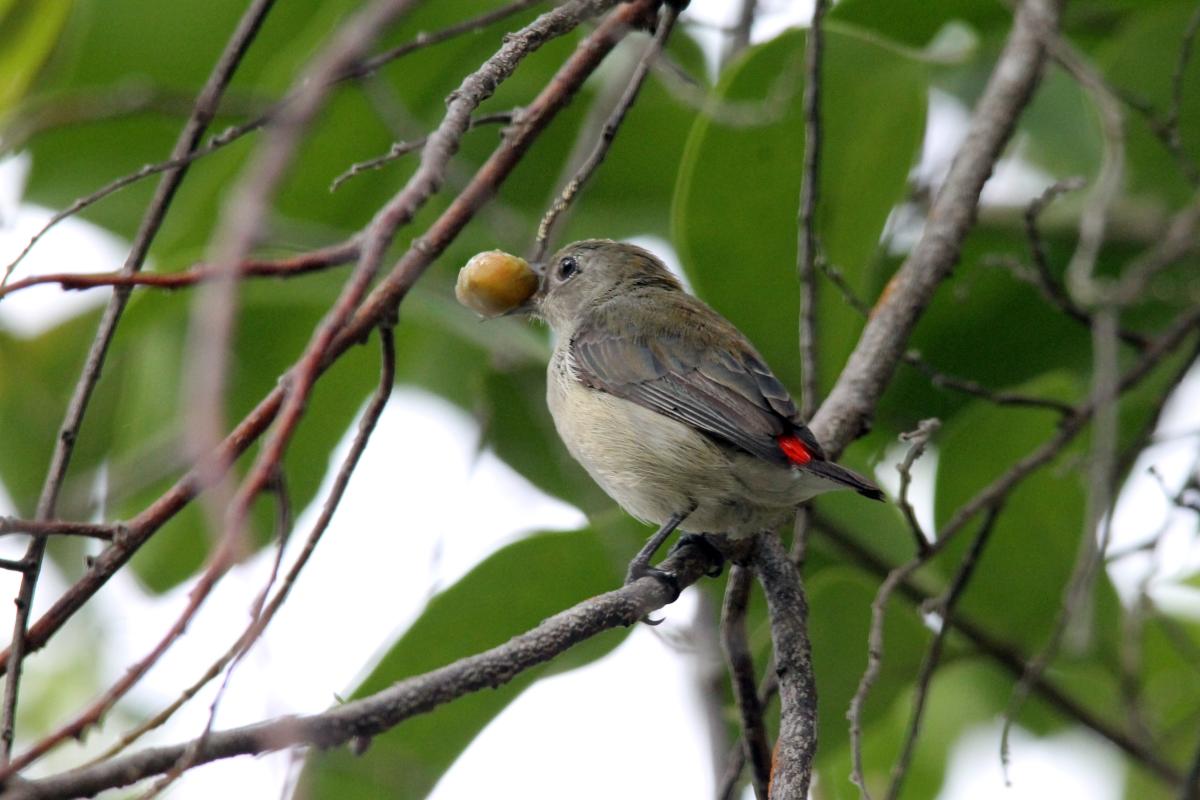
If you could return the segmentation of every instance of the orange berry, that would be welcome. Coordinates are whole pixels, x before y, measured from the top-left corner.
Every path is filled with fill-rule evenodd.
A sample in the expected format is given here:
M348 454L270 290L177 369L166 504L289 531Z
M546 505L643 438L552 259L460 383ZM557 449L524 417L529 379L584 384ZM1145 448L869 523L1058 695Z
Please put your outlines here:
M471 258L459 272L456 284L455 293L459 302L485 317L496 317L512 310L530 298L538 288L538 276L524 259L498 250L481 252Z

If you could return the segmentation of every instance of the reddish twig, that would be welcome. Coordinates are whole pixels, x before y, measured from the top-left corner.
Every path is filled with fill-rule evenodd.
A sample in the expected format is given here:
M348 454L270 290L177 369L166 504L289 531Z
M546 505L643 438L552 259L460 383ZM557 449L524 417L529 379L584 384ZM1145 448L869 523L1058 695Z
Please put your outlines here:
M294 100L294 96L287 96L273 105L263 113L244 123L230 127L190 152L153 164L148 164L134 172L116 179L90 194L75 200L66 208L56 213L30 240L14 260L6 266L0 289L4 287L15 268L34 246L56 225L114 193L147 177L184 167L267 125ZM420 49L445 42L463 34L482 29L511 15L546 0L518 0L503 7L432 33L421 33L413 40L353 65L334 78L335 83L369 76L385 65ZM144 91L134 91L133 108L142 108ZM112 103L100 103L99 108L106 115L111 114ZM127 100L117 105L132 105ZM15 137L18 143L22 137Z
M506 643L425 674L405 679L374 695L339 705L320 714L284 717L212 734L194 756L196 765L244 754L260 754L303 745L330 748L353 740L373 737L411 718L470 693L504 685L528 669L548 661L578 643L612 628L629 626L673 600L674 591L656 578L647 577L610 592L588 599L545 620L534 629L513 638ZM53 800L92 795L107 789L132 785L140 780L169 770L194 743L155 748L57 775L11 784L4 800ZM689 544L676 549L660 567L675 576L681 589L690 585L716 566L711 550Z
M53 517L58 496L86 410L130 294L127 287L117 287L110 298L60 428L50 466L38 502L36 517L42 520ZM183 158L194 150L216 111L221 97L275 0L254 0L243 15L198 97L172 151L172 159ZM13 635L6 661L7 673L3 703L3 720L0 724L0 762L7 766L11 755L22 660L27 650L27 633L33 598L40 573L47 540L45 536L34 536L23 559L30 565L23 576L16 600L17 609ZM165 171L142 220L123 268L124 272L132 274L140 270L178 188L186 173L186 165Z
M422 239L424 246L412 247L367 299L336 340L322 362L322 370L362 338L373 325L391 315L412 285L491 196L554 116L570 99L630 26L645 16L652 0L643 0L622 6L583 41L539 96L529 105L508 136ZM66 591L28 631L32 648L41 647L156 531L206 488L204 473L194 468L127 524L128 535L99 554L86 574ZM236 426L211 457L215 463L230 464L262 434L278 413L285 391L278 385ZM7 653L0 656L7 666Z
M37 285L58 284L65 290L84 290L102 287L131 287L140 286L171 290L190 287L216 278L216 272L208 265L200 264L184 271L172 273L148 272L50 273L25 278L0 288L0 299L9 294ZM247 259L240 264L237 270L238 277L267 277L288 278L303 275L348 263L357 257L359 246L356 237L340 243L298 255L274 259Z
M206 672L174 701L157 714L126 734L110 748L88 764L93 765L102 763L123 751L146 733L159 727L219 674L231 660L247 652L261 636L285 601L328 527L343 497L349 482L390 397L395 377L395 351L392 330L387 326L380 326L382 360L378 387L364 411L349 450L338 470L320 513L305 542L275 593L260 611L253 614L250 622L230 648L208 668Z
M124 527L118 523L108 524L99 524L57 520L28 520L5 516L0 516L0 535L8 535L19 534L45 536L70 536L96 539L104 541L111 541L120 536Z

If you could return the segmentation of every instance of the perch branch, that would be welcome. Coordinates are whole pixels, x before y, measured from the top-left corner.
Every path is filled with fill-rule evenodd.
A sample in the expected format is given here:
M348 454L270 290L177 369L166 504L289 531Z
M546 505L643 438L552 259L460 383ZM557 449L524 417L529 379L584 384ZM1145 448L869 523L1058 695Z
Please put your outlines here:
M633 624L671 601L673 593L663 582L649 576L611 592L589 598L499 646L425 674L405 679L374 695L345 703L319 714L285 717L211 734L195 753L195 765L240 755L260 754L297 746L334 747L358 738L375 736L416 715L426 713L447 702L476 691L502 686L524 671L552 659L574 645L606 630ZM92 796L107 789L122 787L170 770L195 742L152 748L95 765L36 780L11 782L0 798L7 800L50 800ZM710 549L687 545L677 548L660 567L676 576L680 588L690 585L715 567Z

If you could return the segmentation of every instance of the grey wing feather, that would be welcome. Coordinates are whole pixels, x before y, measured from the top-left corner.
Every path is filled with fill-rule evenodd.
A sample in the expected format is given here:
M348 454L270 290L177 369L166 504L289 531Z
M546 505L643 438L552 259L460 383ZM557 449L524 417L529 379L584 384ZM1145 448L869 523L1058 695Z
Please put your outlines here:
M776 441L778 436L791 433L797 434L817 459L825 457L809 431L796 418L798 413L787 391L747 343L743 352L703 347L679 337L659 336L652 339L614 332L601 326L585 326L570 342L575 369L584 384L631 401L706 432L770 462L786 466L790 463Z

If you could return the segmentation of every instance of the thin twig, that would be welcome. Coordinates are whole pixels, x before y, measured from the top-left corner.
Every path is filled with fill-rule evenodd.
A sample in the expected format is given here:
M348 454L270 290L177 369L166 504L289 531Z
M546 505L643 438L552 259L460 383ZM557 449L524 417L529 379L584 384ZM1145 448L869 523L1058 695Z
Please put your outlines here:
M957 510L943 526L925 554L891 570L880 586L873 601L868 650L868 665L861 678L849 710L851 748L854 767L852 778L864 796L869 797L865 789L861 756L862 733L861 716L868 696L881 671L884 654L884 613L891 595L918 569L946 548L978 513L1003 501L1029 474L1053 460L1084 429L1096 410L1093 397L1088 399L1072 417L1067 417L1054 436L1021 459ZM1123 392L1137 384L1164 358L1178 347L1200 324L1200 309L1193 309L1179 317L1141 356L1138 362L1121 377L1116 391Z
M1120 726L1103 719L1051 682L1043 675L1034 686L1039 697L1066 718L1087 728L1111 743L1166 783L1177 786L1181 775L1161 754L1130 735ZM975 622L958 614L948 620L952 627L975 647L1011 675L1018 678L1026 670L1027 660L1019 648L996 638ZM869 550L827 518L818 516L815 528L873 574L882 577L889 575L895 568ZM907 577L898 584L898 593L915 605L922 606L934 597L934 593L924 590Z
M1197 33L1200 28L1200 5L1193 12L1183 34L1177 59L1171 78L1170 103L1163 124L1169 149L1174 153L1182 155L1184 150L1179 124L1183 105L1184 84L1185 74L1190 61ZM1194 185L1199 182L1195 168L1190 159L1183 158L1179 160L1191 168L1190 175Z
M616 590L586 600L547 619L533 629L498 646L424 674L401 681L369 697L350 701L318 714L283 717L212 734L195 755L195 765L244 754L259 754L305 745L327 749L360 738L371 738L415 716L470 693L502 686L525 671L606 630L631 625L671 601L675 593L661 581L648 576ZM41 779L11 783L4 795L5 800L66 800L132 784L170 769L193 743L151 749ZM659 567L675 576L680 588L689 586L716 566L711 549L688 544L677 548Z
M620 98L606 121L592 150L567 183L541 220L537 232L531 261L540 262L546 251L555 223L568 208L604 160L625 118L635 101L654 61L662 51L669 36L678 18L679 11L673 4L665 4L652 41L644 50Z
M0 535L21 534L47 536L69 536L111 541L122 532L123 526L118 523L108 524L99 524L57 520L26 520L8 516L0 516Z
M363 413L354 439L336 474L331 488L304 544L275 593L258 614L252 614L251 621L228 650L208 668L206 672L167 707L126 734L110 748L89 763L93 765L104 762L121 752L148 732L161 726L181 707L217 676L232 659L247 652L261 636L288 597L296 582L331 522L393 389L395 370L395 350L391 326L380 326L382 360L379 385Z
M266 583L252 602L250 612L251 626L257 623L267 597L278 576L288 538L293 526L292 506L284 472L281 468L273 477L268 489L276 498L275 537L275 555ZM195 751L206 741L212 730L219 707L235 669L247 651L247 647L234 651L225 669L225 673L210 705L208 717L203 731L197 741L197 747L189 750L176 765L151 786L138 800L151 800L159 796L191 767Z
M966 136L934 201L922 235L875 306L869 320L836 383L809 426L830 455L835 458L848 443L866 429L878 401L896 369L913 328L938 287L950 274L957 261L961 245L974 221L980 191L1038 81L1045 55L1045 37L1057 29L1062 0L1025 0L1017 12L1013 29L972 115Z
M37 285L58 284L65 290L85 290L94 288L124 286L131 287L140 286L170 290L190 287L214 279L218 274L208 265L201 264L180 272L139 272L131 274L123 271L91 273L49 273L29 277L0 288L0 299L9 294ZM238 277L266 277L287 278L299 276L341 265L354 260L358 254L357 237L299 255L275 259L248 259L238 266Z
M1076 246L1065 271L1065 282L1072 299L1080 306L1089 309L1107 295L1109 287L1095 276L1097 262L1104 242L1109 213L1122 188L1126 160L1124 112L1121 104L1097 69L1062 38L1053 35L1048 41L1050 52L1057 61L1091 97L1098 113L1104 146L1098 173L1094 180L1080 217Z
M763 709L760 705L753 662L746 636L745 618L753 576L745 566L732 565L729 571L721 617L721 640L735 700L740 713L744 757L752 766L752 775L756 797L760 800L766 800L771 767L771 754L763 717Z
M426 145L428 137L421 137L408 141L395 142L385 154L353 164L331 182L330 191L335 192L347 181L356 176L370 171L377 170L406 155L422 148ZM494 124L510 124L515 116L517 111L508 111L477 116L472 118L468 126L468 131L483 125Z
M196 147L191 151L158 163L148 164L136 171L116 179L92 193L77 199L64 209L56 213L34 235L14 260L6 266L4 274L0 281L0 290L4 287L16 267L36 244L54 226L116 192L149 176L184 167L265 126L285 111L296 97L290 94L274 104L264 112L244 123L231 127L212 137L202 146ZM349 67L333 79L334 83L367 77L383 66L419 49L439 44L469 32L480 30L496 22L546 0L517 0L507 5L432 33L420 33L415 39Z
M749 46L752 31L757 14L758 0L741 0L736 21L732 27L726 28L722 31L730 37L722 60L726 65Z
M886 798L890 800L898 800L920 734L921 726L933 675L940 663L946 639L951 629L955 606L970 579L994 528L1002 505L998 504L990 508L981 525L980 529L945 592L930 604L922 604L923 609L936 611L940 619L940 624L922 663L915 686L911 713L904 743L891 772L891 779Z
M451 99L447 114L423 152L422 163L405 188L376 215L364 237L359 263L335 305L315 333L304 355L288 373L274 429L224 513L224 529L206 568L189 594L188 605L155 647L94 703L71 721L37 743L9 771L0 771L0 780L44 754L57 743L88 728L145 673L180 636L240 551L244 522L251 503L282 458L288 442L303 413L311 386L328 362L330 347L364 294L397 227L411 219L417 209L440 185L442 172L466 126L471 112L513 71L521 59L549 39L572 30L580 20L609 6L613 0L574 0L547 13L505 40L499 51L465 81ZM214 263L229 271L248 251L273 186L279 180L303 129L324 101L326 77L359 56L384 26L408 9L414 0L378 0L345 23L332 42L314 62L301 86L305 91L288 107L289 117L278 119L268 143L229 207L231 213ZM197 419L192 423L201 442L215 435L218 421L231 309L220 301L229 301L232 282L227 278L200 300L193 331L206 330L194 359L196 376L205 376L203 391L196 392ZM229 466L208 458L200 466L201 480L212 484ZM597 60L611 48L612 26L602 34L608 47L595 48ZM409 251L432 256L431 248L420 238ZM555 86L542 94L559 97L562 90ZM227 505L215 500L210 492L210 507ZM386 316L387 309L379 309L375 318ZM350 345L344 338L338 354Z
M1076 648L1082 647L1084 638L1091 628L1090 604L1094 593L1094 581L1102 566L1111 534L1111 509L1114 497L1118 418L1117 407L1118 393L1117 310L1104 306L1093 313L1093 383L1090 404L1095 411L1089 464L1089 487L1087 508L1076 559L1047 643L1031 662L1013 692L1004 715L1000 744L1000 755L1006 776L1009 763L1011 730L1016 717L1029 695L1034 678L1046 669L1053 660L1072 625L1080 626L1085 633L1075 634Z
M820 245L816 229L816 215L820 191L820 165L822 126L821 117L821 75L823 40L823 20L829 6L828 0L816 0L805 44L805 79L803 99L805 130L803 171L800 194L798 227L797 268L800 287L799 346L802 379L800 413L803 419L809 419L819 404L820 386L818 352L816 340L818 292L815 264L820 257Z
M817 747L817 691L811 657L811 648L807 628L808 609L799 573L776 534L768 532L758 536L752 564L767 599L775 657L775 674L778 680L780 697L780 725L770 777L770 798L807 798L812 771L812 763Z
M110 298L60 427L51 462L38 502L35 518L44 520L52 518L84 416L130 294L130 288L117 287ZM275 0L254 0L243 14L204 86L173 148L171 157L178 160L194 150L216 111L223 93ZM27 637L29 618L48 537L34 536L23 559L31 565L23 576L16 600L17 610L6 666L7 672L3 702L3 720L0 724L0 764L7 767L11 756L22 661L28 646ZM124 272L132 274L139 271L187 169L181 166L165 172L144 215L123 268Z
M897 502L913 534L918 555L924 555L929 549L929 540L916 517L915 512L908 498L908 493L912 478L911 469L916 460L924 453L932 437L941 426L941 422L936 418L929 418L919 422L915 430L899 434L900 441L910 443L907 452L896 468L900 476L899 492Z
M444 42L467 33L478 31L529 8L546 2L546 0L515 0L508 4L432 33L421 32L412 40L371 57L339 76L338 80L356 79L370 76L383 66L417 50Z
M947 388L980 398L996 405L1046 409L1065 416L1074 412L1074 406L1066 402L1014 392L991 389L975 381L951 375L939 370L923 359L917 351L911 350L904 353L903 360L928 377L932 386L936 388Z
M506 138L449 207L382 280L331 346L320 365L324 370L382 320L389 318L419 277L491 197L556 114L562 109L630 27L644 17L653 0L640 0L620 7L580 44L537 98L527 107ZM30 630L29 640L34 648L43 646L157 530L206 488L201 470L192 469L143 511L128 521L128 536L98 554L87 573L63 593ZM277 416L284 397L284 388L276 385L227 437L210 460L226 465L250 447ZM7 666L7 653L0 656Z
M1091 326L1091 314L1075 301L1051 272L1045 242L1040 229L1040 218L1047 207L1062 194L1079 189L1084 185L1081 178L1067 178L1050 185L1036 198L1029 203L1023 214L1024 227L1033 266L1032 270L1017 260L1009 258L997 258L983 261L987 264L992 264L1006 268L1018 279L1033 286L1046 301L1069 318L1087 326ZM1148 338L1137 332L1121 328L1120 333L1121 341L1139 350L1146 349Z

